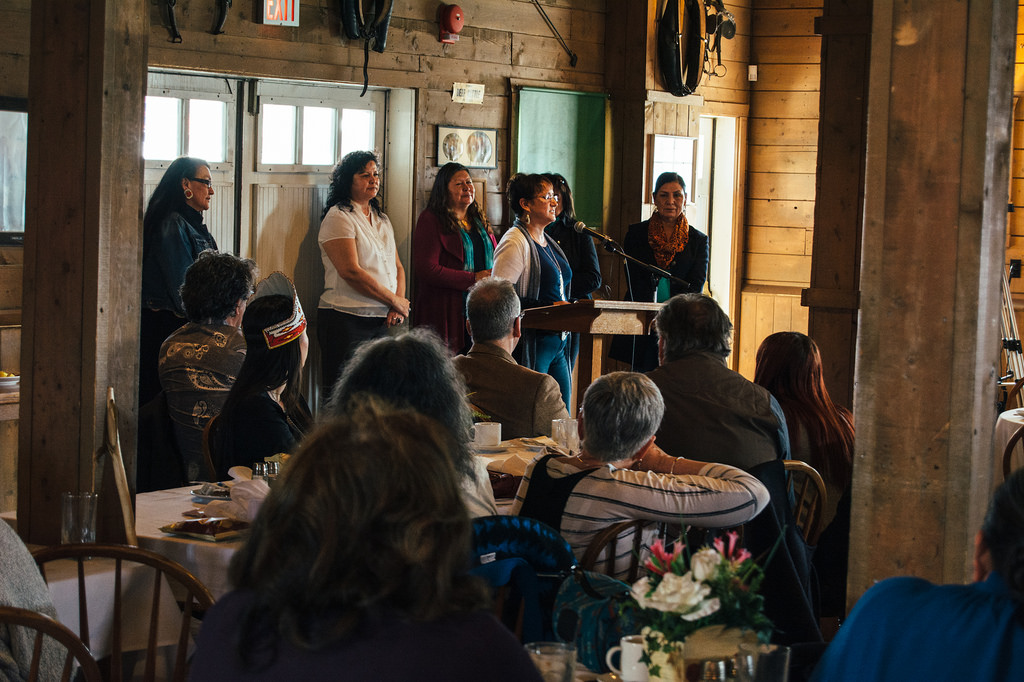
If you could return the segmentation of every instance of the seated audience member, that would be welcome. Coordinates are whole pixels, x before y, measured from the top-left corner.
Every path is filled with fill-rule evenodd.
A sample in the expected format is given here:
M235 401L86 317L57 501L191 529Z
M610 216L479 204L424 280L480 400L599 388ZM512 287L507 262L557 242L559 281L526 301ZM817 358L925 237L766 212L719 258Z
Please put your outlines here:
M935 585L916 577L893 577L877 583L860 598L822 658L812 679L827 682L871 680L877 682L913 680L968 680L986 682L1024 679L1024 469L1017 469L995 492L982 527L975 538L974 583L967 585Z
M409 332L365 342L356 349L335 386L328 408L329 413L340 414L351 412L369 394L401 407L409 407L439 422L451 431L453 446L450 454L454 467L461 474L464 500L471 516L486 516L496 514L497 510L485 460L475 457L470 449L472 422L465 385L453 364L446 347L435 333L425 328L416 328Z
M786 420L792 458L807 462L821 474L826 485L829 504L823 515L825 526L835 517L836 508L850 483L854 448L854 434L853 417L849 410L832 402L823 379L821 359L817 344L810 337L798 332L779 332L766 337L757 351L754 382L770 391L782 408Z
M293 286L286 276L278 271L260 283L243 316L242 329L247 345L245 360L220 414L212 423L209 441L213 463L219 478L227 477L227 469L237 465L248 466L269 456L290 452L311 424L311 413L300 392L301 374L308 352L305 317Z
M30 552L15 531L5 521L0 521L0 606L23 608L39 612L56 619L57 615L47 586ZM20 681L28 679L33 651L34 631L19 627L0 626L0 680ZM55 680L60 678L64 662L64 648L47 636L44 640L38 680Z
M248 299L252 293L256 270L255 261L208 250L202 252L185 273L181 296L188 322L168 337L159 350L159 376L174 427L175 439L184 463L186 481L199 480L207 475L203 465L202 432L211 417L219 413L245 359L246 343L239 329Z
M756 478L735 467L668 456L654 445L656 429L661 422L664 406L659 390L649 378L639 373L616 372L598 377L586 390L579 420L582 453L575 457L538 456L528 467L513 505L513 513L536 518L559 530L580 558L595 535L607 526L624 520L644 519L712 528L737 526L757 516L769 501L768 492ZM626 554L616 560L616 572L625 573L630 556Z
M658 313L656 320L660 367L647 374L661 391L665 404L665 415L657 434L659 446L670 455L703 461L718 461L750 471L756 465L778 458L788 459L790 454L785 418L775 398L765 389L749 381L726 366L726 359L730 353L731 321L714 300L701 294L681 294L671 298Z
M470 394L469 400L491 420L502 423L502 436L506 439L551 434L551 420L568 417L558 384L551 376L518 365L511 355L521 336L520 302L511 281L488 277L472 286L466 302L467 326L474 342L467 355L454 357L455 366L464 378Z
M460 481L449 454L456 445L449 430L414 410L388 408L369 397L348 414L325 422L306 439L265 501L246 541L231 560L230 577L237 589L220 599L204 619L190 675L194 682L234 680L366 680L402 682L409 680L518 682L541 680L528 657L512 634L486 611L488 598L484 585L463 572L470 547L471 525L459 492Z

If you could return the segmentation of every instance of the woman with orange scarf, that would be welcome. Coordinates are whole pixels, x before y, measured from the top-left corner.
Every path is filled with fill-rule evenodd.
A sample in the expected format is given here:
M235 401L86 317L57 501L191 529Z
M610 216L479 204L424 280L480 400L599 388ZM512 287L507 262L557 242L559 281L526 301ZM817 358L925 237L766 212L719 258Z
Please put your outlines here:
M657 178L653 194L656 210L649 220L630 226L623 242L624 251L635 258L657 266L686 282L688 286L652 274L640 266L627 261L627 299L640 302L662 302L680 293L702 293L707 276L708 258L708 235L689 226L684 213L687 198L685 182L679 174L667 171ZM653 335L649 337L637 337L618 339L612 357L631 363L635 371L646 372L658 367L657 341Z

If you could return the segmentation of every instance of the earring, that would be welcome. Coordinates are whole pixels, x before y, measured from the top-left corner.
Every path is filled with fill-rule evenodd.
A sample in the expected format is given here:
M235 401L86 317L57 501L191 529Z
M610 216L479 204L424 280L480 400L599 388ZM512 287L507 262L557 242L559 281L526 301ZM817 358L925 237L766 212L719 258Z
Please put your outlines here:
M523 222L528 225L530 222L530 213L528 212L524 212L524 217Z
M192 199L194 195L193 191L189 188L184 189L184 195L186 199L187 200L188 200Z

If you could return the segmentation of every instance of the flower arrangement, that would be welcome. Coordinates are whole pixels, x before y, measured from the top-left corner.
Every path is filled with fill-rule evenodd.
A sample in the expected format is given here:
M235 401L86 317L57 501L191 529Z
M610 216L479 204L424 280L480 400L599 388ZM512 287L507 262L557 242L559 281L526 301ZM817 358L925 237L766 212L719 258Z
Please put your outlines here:
M632 587L631 596L636 606L636 622L644 628L647 655L660 651L667 652L696 631L709 626L719 626L754 632L761 641L767 641L773 626L763 613L763 596L757 593L765 574L746 549L737 547L737 532L728 532L727 539L717 538L712 547L706 546L691 555L686 546L681 543L670 554L659 539L651 547L651 557L644 563L649 575L638 580ZM651 667L652 678L658 675L658 669Z

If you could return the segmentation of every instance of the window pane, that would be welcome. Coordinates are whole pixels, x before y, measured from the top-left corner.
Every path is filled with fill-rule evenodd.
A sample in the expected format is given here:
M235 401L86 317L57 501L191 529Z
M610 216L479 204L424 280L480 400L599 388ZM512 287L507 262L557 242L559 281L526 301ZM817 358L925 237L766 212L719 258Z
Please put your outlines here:
M143 142L143 157L147 160L170 160L178 157L181 146L181 100L173 97L146 96L145 103Z
M226 104L220 100L189 99L189 132L188 155L201 158L211 163L219 163L225 161L226 155L225 133L226 127Z
M353 109L344 109L342 113L341 130L341 146L340 155L343 156L351 151L374 150L374 114L373 110Z
M304 106L303 110L302 165L332 165L336 162L335 155L337 126L335 124L336 110L332 108Z
M261 147L260 164L294 164L296 158L295 141L296 119L296 107L284 105L264 104L261 108L261 128L260 141Z
M27 113L11 111L0 111L0 231L9 232L23 232L25 225L25 196L27 177Z

